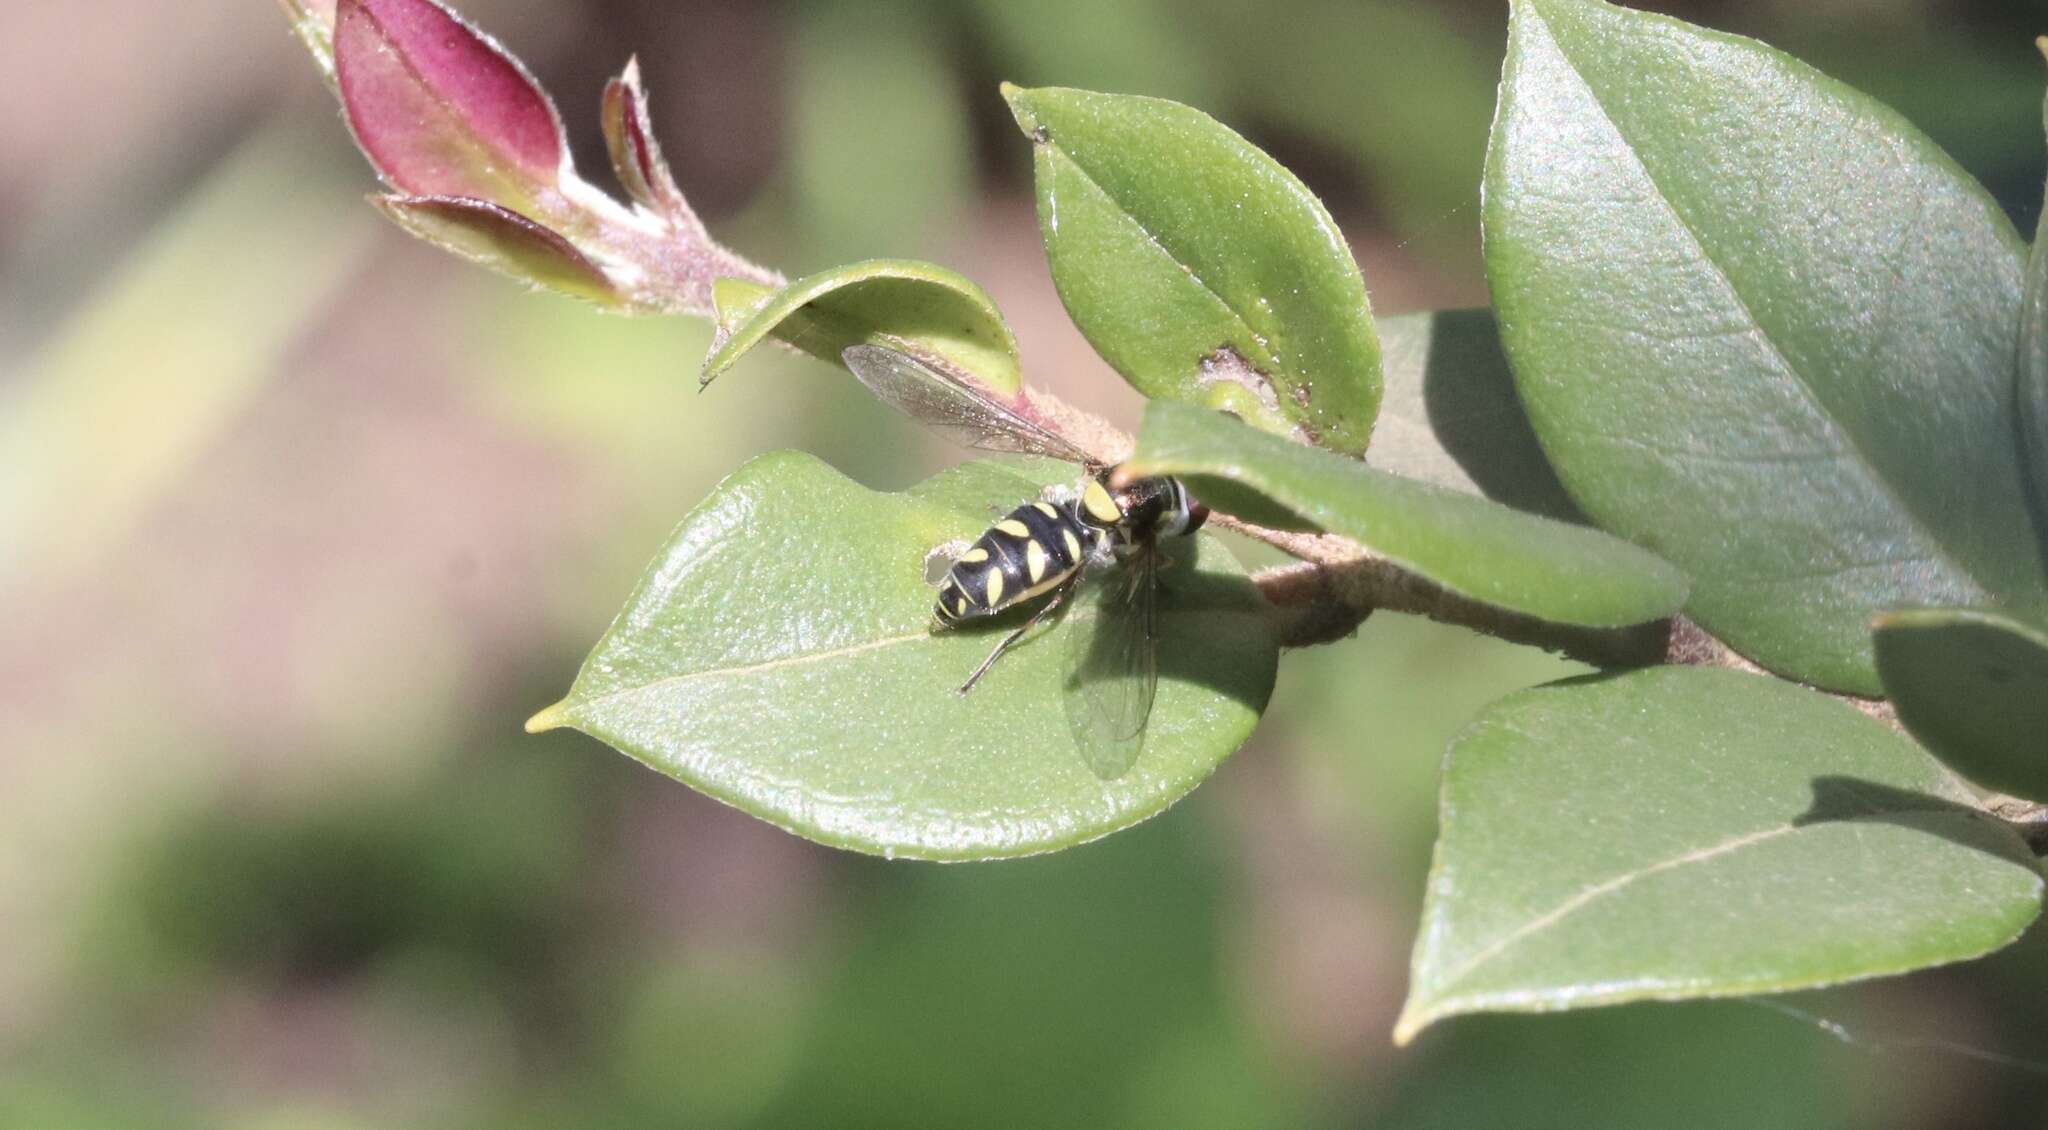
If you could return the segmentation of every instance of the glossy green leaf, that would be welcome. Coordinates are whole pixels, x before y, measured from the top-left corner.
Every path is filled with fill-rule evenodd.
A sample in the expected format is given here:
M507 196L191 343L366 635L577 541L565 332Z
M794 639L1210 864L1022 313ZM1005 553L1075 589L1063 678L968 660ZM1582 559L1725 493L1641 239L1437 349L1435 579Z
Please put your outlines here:
M1271 690L1277 656L1256 595L1221 545L1209 540L1163 578L1159 690L1143 746L1130 772L1105 783L1085 764L1062 716L1064 634L1095 629L1084 608L1012 650L968 696L955 691L1012 622L969 630L931 631L934 590L923 582L923 558L937 545L974 536L990 522L989 510L1033 497L1044 481L990 464L971 464L899 495L871 492L805 454L778 452L747 463L682 523L581 671L568 697L531 720L528 728L575 727L720 800L820 843L874 853L936 859L974 859L1041 853L1093 839L1156 814L1202 781L1250 732Z
M1397 1041L1446 1016L1481 1011L1546 1011L1646 999L1681 999L1779 992L1893 973L1978 956L2012 941L2039 913L2043 881L2031 855L2010 828L1971 806L1966 790L1911 742L1845 703L1780 681L1711 668L1655 668L1621 675L1563 682L1514 694L1484 711L1451 745L1443 775L1439 836Z
M1681 573L1649 553L1598 531L1516 511L1481 498L1383 472L1351 459L1257 431L1220 414L1183 405L1150 404L1130 469L1137 472L1175 474L1187 481L1192 491L1218 510L1287 528L1320 530L1344 535L1451 591L1501 608L1557 622L1596 627L1622 626L1667 617L1683 606L1687 585Z
M2048 555L2048 198L2044 203L2027 263L2018 358L2017 389L2023 451L2026 457L2036 534ZM2044 56L2048 58L2048 36L2036 40ZM2043 99L2044 128L2048 128L2048 97ZM2044 186L2044 197L2048 197L2048 186Z
M945 360L999 394L1013 395L1022 385L1015 339L987 294L966 278L933 264L901 260L870 260L810 275L772 293L739 279L721 279L715 289L721 337L703 364L701 380L707 384L770 335L835 365L846 347L861 343L879 344Z
M1537 436L1575 500L1603 527L1654 549L1694 575L1691 615L1772 670L1840 690L1877 693L1867 624L1883 608L1930 604L2048 608L2047 572L2026 527L2010 393L2022 247L1999 207L1965 173L1895 113L1758 43L1589 0L1519 0L1485 182L1486 262L1506 345Z
M1518 396L1491 311L1464 309L1383 317L1378 323L1384 359L1385 398L1367 462L1382 470L1467 493L1482 495L1514 508L1570 522L1585 523L1545 458Z
M1990 611L1960 609L1926 609L1897 612L1879 618L1874 634L1877 666L1901 722L1936 755L1969 779L1985 787L2036 800L2048 800L2048 633Z
M1070 315L1097 351L1144 395L1228 409L1268 430L1299 431L1322 446L1352 454L1365 451L1380 401L1380 352L1362 278L1338 229L1321 204L1297 178L1235 133L1197 110L1165 100L1058 88L1023 89L1007 85L1003 89L1021 129L1032 139L1040 225L1055 283Z

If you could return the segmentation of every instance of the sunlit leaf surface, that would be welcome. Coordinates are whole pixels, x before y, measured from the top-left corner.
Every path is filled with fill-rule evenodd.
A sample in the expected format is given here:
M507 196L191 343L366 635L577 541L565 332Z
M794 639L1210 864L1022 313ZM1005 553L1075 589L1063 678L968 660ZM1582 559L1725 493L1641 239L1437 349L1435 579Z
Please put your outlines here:
M1563 623L1600 627L1623 626L1675 614L1685 599L1686 581L1678 571L1649 553L1598 531L1520 512L1476 496L1382 472L1352 459L1298 444L1245 426L1218 413L1183 405L1156 403L1149 407L1132 470L1180 475L1195 493L1223 510L1266 523L1342 534L1456 593L1510 610Z
M1181 547L1182 560L1163 580L1158 698L1140 752L1126 774L1105 782L1084 762L1062 713L1064 634L1095 630L1086 608L1012 650L968 696L955 690L1014 619L972 630L931 631L933 590L922 581L924 556L937 545L977 535L990 521L989 509L1033 498L1044 481L990 464L971 464L899 495L870 492L807 455L782 453L757 458L727 480L674 533L562 702L533 719L531 729L572 725L711 795L813 840L867 852L936 859L974 859L1044 852L1092 839L1156 814L1205 778L1248 734L1271 691L1276 653L1256 596L1220 544Z
M744 354L771 336L837 365L846 347L863 343L884 345L950 361L957 370L998 394L1015 394L1021 383L1015 339L987 294L966 278L932 264L903 260L869 260L814 274L773 292L737 279L721 280L717 292L721 338L702 366L701 380L708 383L733 365Z
M1878 610L1921 603L2048 608L2047 574L2028 528L2015 449L2011 380L2023 247L1995 201L1917 131L1888 109L1757 43L1589 0L1523 0L1517 5L1487 174L1486 261L1505 341L1535 430L1573 498L1602 526L1656 550L1695 576L1692 615L1773 670L1836 689L1877 693L1867 623Z
M1145 395L1228 409L1268 430L1299 430L1323 446L1353 454L1364 452L1380 401L1380 355L1362 278L1345 242L1321 203L1287 170L1210 116L1170 101L1059 88L1004 88L1020 127L1032 140L1040 226L1055 282L1068 312L1099 353Z
M1443 1016L1480 1011L1545 1011L1618 1002L1770 993L1898 972L1976 956L2012 941L2039 912L2043 877L2012 830L1972 807L1965 790L1912 742L1841 702L1773 680L1717 669L1659 668L1536 688L1505 698L1482 713L1451 745L1442 782L1439 837L1412 967L1410 994L1395 1035L1402 1041Z

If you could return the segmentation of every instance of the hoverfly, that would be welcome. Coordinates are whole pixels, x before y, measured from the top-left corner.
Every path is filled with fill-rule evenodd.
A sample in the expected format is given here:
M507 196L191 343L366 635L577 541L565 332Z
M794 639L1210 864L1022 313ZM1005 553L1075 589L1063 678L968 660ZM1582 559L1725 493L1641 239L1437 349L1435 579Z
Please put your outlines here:
M1129 477L962 381L901 351L879 346L857 344L842 351L843 362L879 399L968 447L999 452L1047 456L1081 465L1085 473L1078 486L1049 489L1041 498L1017 506L949 561L937 550L933 560L944 567L934 611L935 631L987 617L1043 597L1045 602L1025 623L1008 633L958 689L966 695L1008 649L1085 588L1102 584L1096 631L1069 633L1065 668L1066 710L1070 729L1090 768L1106 780L1121 776L1136 760L1157 688L1157 597L1161 538L1192 536L1209 514L1174 477Z

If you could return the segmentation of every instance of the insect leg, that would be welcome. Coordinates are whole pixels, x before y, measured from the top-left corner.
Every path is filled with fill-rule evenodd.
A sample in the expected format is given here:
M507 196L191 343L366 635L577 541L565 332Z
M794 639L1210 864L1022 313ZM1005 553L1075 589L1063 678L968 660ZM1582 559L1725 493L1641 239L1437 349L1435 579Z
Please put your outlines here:
M967 694L1003 654L1024 635L1054 612L1066 599L1073 586L1069 584L1056 590L1046 604L1025 623L1007 634L957 691L961 695Z

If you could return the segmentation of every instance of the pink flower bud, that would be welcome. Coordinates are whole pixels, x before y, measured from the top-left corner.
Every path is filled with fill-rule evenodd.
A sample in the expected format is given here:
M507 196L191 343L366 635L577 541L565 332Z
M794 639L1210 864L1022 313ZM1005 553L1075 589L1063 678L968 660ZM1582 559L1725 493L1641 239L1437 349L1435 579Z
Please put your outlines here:
M526 70L491 39L433 0L338 0L334 36L336 72L345 112L363 150L390 183L414 195L472 197L527 211L535 199L560 187L566 150L561 123L552 103Z

